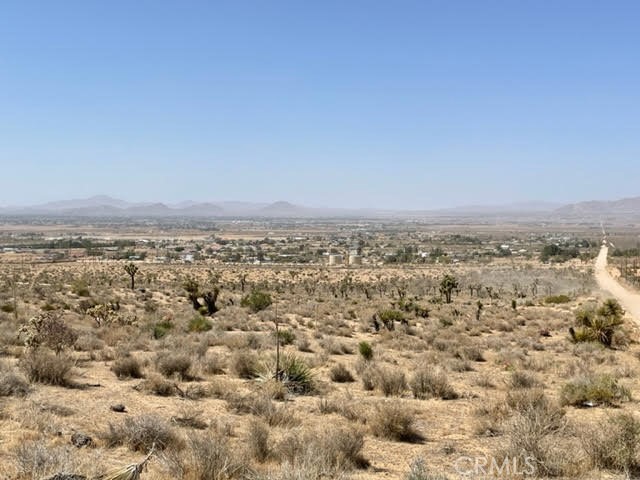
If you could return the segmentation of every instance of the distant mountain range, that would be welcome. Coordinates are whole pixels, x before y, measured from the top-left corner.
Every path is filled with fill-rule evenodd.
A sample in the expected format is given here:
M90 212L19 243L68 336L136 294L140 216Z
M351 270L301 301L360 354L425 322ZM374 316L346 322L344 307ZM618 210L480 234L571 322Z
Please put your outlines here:
M19 215L77 217L130 217L134 218L157 217L211 218L232 217L305 218L323 217L386 218L498 217L507 218L525 218L546 220L585 219L596 222L603 218L629 218L640 219L640 197L630 198L614 201L591 201L566 205L544 202L517 203L506 205L484 206L466 206L434 210L397 210L330 208L314 208L296 205L285 201L270 203L228 202L200 202L186 201L175 204L153 203L133 203L103 195L88 198L58 201L29 206L0 207L0 215L9 216Z

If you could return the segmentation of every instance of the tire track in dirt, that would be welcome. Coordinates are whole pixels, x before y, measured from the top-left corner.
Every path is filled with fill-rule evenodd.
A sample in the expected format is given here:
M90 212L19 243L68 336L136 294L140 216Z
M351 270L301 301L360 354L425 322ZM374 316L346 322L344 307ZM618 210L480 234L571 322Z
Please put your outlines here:
M603 244L595 264L595 274L596 280L600 288L608 292L619 301L628 314L632 316L637 325L640 325L640 294L632 292L619 283L607 270L608 259L607 261L608 249L607 244Z

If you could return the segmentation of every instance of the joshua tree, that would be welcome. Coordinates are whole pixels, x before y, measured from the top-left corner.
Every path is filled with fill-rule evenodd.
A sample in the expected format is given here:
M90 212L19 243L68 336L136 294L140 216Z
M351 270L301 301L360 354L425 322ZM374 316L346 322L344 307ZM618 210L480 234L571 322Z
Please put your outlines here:
M445 300L447 304L451 303L452 292L458 288L458 282L456 278L449 274L446 274L443 278L440 283L440 293L445 296Z
M247 280L247 273L242 273L240 276L240 284L242 293L246 292L245 291Z
M138 273L139 269L134 263L130 263L124 266L124 268L125 272L130 276L131 280L131 290L135 290L135 275Z
M215 283L211 290L203 291L201 290L200 286L196 280L190 278L183 283L183 287L186 291L194 309L194 310L199 311L204 307L206 307L208 315L213 315L219 310L217 303L220 291L220 287ZM218 277L212 277L212 281L216 282ZM200 301L200 297L204 302L204 306Z
M189 299L192 303L192 305L195 310L199 310L202 305L201 305L199 301L200 293L200 288L198 282L193 279L189 278L183 283L183 287L186 291Z
M208 315L213 315L219 310L216 304L220 290L219 286L214 286L212 290L205 292L202 296L203 299L207 308Z

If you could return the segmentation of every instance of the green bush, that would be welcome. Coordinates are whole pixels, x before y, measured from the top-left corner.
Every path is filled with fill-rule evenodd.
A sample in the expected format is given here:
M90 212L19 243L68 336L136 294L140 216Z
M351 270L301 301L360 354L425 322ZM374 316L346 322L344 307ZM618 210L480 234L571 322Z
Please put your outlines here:
M279 330L278 335L280 345L292 345L296 338L294 332L289 329L285 330Z
M272 300L270 295L264 292L257 290L255 290L241 299L241 306L248 307L254 314L267 308L272 304Z
M401 322L405 320L404 313L398 310L389 309L378 312L378 316L380 320L388 330L394 330L395 326L395 322Z
M210 330L214 327L209 319L201 315L196 315L189 321L188 328L189 332L205 332Z
M544 301L547 304L559 304L568 303L572 300L569 296L561 294L562 295L554 295L546 297Z
M164 337L174 328L174 324L168 320L164 320L157 323L153 326L153 339L160 339Z
M374 354L372 346L367 342L363 341L359 343L358 347L360 355L362 356L364 360L369 361L373 358L373 354Z

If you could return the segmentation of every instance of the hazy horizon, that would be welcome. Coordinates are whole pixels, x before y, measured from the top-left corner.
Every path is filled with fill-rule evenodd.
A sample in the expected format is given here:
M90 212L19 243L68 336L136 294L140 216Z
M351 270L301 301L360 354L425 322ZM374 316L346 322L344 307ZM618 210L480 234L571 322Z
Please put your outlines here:
M238 201L270 203L281 200L309 207L431 210L471 205L504 205L526 202L570 203L598 199L612 200L640 195L636 180L640 175L640 63L636 62L640 38L636 26L640 5L632 1L496 2L242 2L75 2L53 3L24 1L5 4L0 22L0 173L2 179L0 205L28 205L91 196L98 192L133 202Z

